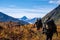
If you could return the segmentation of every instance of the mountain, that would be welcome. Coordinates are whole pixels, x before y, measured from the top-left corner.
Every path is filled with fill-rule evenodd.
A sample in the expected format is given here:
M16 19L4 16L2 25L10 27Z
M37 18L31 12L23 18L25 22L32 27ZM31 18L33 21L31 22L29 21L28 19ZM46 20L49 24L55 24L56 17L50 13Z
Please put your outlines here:
M25 16L24 16L21 18L19 19L25 20L29 19Z
M28 20L26 21L33 24L35 23L37 18L33 18Z
M50 18L52 19L56 22L54 23L60 24L60 5L54 9L42 18L43 20L43 21L47 18L53 14L54 15Z
M19 22L21 24L27 24L29 23L21 20L16 19L18 18L14 18L5 14L1 12L0 13L0 22L7 22L11 21L14 22Z
M33 25L33 22L34 24L37 18L34 18L30 19L25 16L21 17L23 18L17 18L20 20L27 21L25 22L32 23Z

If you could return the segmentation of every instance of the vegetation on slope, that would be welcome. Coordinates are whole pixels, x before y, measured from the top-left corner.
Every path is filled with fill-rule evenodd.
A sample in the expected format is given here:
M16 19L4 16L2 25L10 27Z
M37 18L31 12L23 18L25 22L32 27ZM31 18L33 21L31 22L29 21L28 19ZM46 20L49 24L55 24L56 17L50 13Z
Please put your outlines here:
M22 26L18 25L17 26L13 24L17 24L12 22L12 23L7 22L9 23L6 23L0 22L0 40L45 40L45 38L46 36L39 31L36 30L36 26L35 28L33 24L31 24ZM58 38L54 33L53 40L60 40L60 31L57 32L59 32ZM59 30L59 28L57 29ZM9 26L8 27L8 25L9 25Z

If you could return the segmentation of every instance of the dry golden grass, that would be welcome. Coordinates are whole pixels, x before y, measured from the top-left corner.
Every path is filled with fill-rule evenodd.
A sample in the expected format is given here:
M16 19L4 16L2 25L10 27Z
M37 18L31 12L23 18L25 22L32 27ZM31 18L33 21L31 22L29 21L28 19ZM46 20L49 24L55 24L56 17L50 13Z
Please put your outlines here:
M15 26L13 22L11 26L10 24L12 23L0 23L0 40L45 40L46 36L39 31L36 30L36 26L35 28L33 24L32 24L21 26ZM56 34L54 34L53 39L54 40L60 40L60 26L57 27L58 29L57 28L58 32L58 36L57 38ZM16 23L15 22L15 24L16 24ZM8 25L9 25L9 26L8 27ZM13 26L12 27L12 25L13 25Z

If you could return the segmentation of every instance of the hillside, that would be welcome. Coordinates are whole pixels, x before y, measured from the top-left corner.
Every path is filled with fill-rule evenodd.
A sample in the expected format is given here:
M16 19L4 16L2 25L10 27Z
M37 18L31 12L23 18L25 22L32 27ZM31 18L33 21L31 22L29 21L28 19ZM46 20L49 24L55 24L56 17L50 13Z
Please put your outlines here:
M15 22L19 22L21 24L30 24L27 22L23 21L16 18L14 18L5 14L1 12L0 13L0 22L9 22L10 21Z
M43 20L43 21L54 13L54 15L50 18L52 19L58 24L60 24L60 5L54 9L42 18Z

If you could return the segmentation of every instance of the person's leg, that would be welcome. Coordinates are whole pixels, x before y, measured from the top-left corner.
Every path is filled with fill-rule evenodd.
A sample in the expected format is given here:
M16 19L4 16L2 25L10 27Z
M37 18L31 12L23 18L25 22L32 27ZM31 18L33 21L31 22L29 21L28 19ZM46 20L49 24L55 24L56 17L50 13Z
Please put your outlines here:
M47 40L49 40L49 36L47 34L46 39Z
M51 35L50 38L50 40L52 40L52 36L54 35Z
M50 36L50 40L52 40L52 36Z

